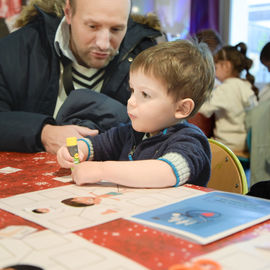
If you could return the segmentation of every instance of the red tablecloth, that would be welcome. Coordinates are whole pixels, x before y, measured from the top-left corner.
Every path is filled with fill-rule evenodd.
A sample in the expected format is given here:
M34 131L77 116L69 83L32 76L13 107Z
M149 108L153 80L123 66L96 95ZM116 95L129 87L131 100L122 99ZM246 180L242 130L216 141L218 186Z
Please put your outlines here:
M167 269L172 265L188 261L194 257L212 251L230 244L250 239L256 237L265 230L270 231L270 220L220 240L204 246L187 241L173 235L122 219L118 219L110 222L75 232L78 235L92 242L117 252L145 266L150 269ZM55 187L68 184L53 180L54 177L68 175L71 173L67 170L61 169L57 163L55 156L47 153L26 154L18 153L0 152L0 170L7 167L17 168L22 170L12 173L6 174L0 173L0 197L2 198L22 193ZM40 230L45 229L40 226L0 209L0 229L10 225L27 225L32 226ZM188 185L191 188L197 188L207 191L209 189Z

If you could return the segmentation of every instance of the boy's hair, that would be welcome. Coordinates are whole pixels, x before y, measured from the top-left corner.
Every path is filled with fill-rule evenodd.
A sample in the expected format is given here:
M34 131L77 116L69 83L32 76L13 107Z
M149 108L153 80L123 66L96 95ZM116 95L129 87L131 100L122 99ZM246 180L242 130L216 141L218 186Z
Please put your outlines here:
M180 40L160 43L157 45L149 48L143 51L135 58L130 67L130 72L140 70L146 74L151 75L165 84L168 90L168 95L172 96L175 101L186 98L190 98L194 101L195 105L194 109L189 117L193 116L199 109L205 100L210 94L214 86L215 72L212 54L205 43L197 43L196 41Z
M258 88L254 85L255 81L255 78L249 71L253 63L251 59L246 56L247 50L247 46L245 43L241 42L234 46L230 46L230 45L225 46L214 55L214 60L216 63L220 61L227 61L231 62L234 74L236 77L240 77L241 74L245 69L246 73L246 80L250 82L252 86L252 90L253 90L258 100L258 92L259 92Z

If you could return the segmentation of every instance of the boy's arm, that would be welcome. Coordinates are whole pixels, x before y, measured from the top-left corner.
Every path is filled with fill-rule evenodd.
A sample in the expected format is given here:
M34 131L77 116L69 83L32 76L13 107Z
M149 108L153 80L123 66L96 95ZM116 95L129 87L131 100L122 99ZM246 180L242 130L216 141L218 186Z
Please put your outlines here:
M114 183L126 186L133 187L143 187L158 188L174 186L176 183L176 177L171 166L165 162L160 160L143 160L139 161L114 161L96 162L92 161L88 162L85 162L75 165L74 169L72 173L72 177L76 184L80 185L88 183L94 183L98 182L102 180L107 180Z

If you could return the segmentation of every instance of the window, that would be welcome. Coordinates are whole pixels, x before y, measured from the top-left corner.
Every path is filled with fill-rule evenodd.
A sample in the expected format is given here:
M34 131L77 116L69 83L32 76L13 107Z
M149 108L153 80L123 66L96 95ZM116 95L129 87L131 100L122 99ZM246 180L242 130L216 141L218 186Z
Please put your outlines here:
M185 38L189 35L190 13L190 0L147 0L149 1L141 0L133 0L132 13L145 14L149 12L155 12L158 16L160 20L163 29L166 33L167 37L169 41L175 40L181 38Z
M256 81L256 85L260 88L266 83L270 83L270 74L264 66L260 62L260 52L262 48L266 43L270 41L270 0L232 0L231 11L230 33L229 40L229 44L234 45L242 41L246 43L248 47L248 55L253 61L253 66L251 72L255 77Z

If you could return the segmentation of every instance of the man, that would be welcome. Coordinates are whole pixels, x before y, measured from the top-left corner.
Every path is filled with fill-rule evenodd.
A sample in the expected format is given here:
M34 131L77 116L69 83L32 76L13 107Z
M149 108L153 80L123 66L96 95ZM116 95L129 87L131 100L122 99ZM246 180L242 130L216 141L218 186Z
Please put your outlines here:
M160 35L160 31L141 23L136 22L129 18L131 4L129 0L69 0L47 1L37 0L31 2L23 11L17 25L20 29L0 40L0 151L36 152L45 150L55 154L59 147L65 143L66 137L81 137L98 134L96 130L76 125L56 125L55 119L62 105L73 88L90 88L121 104L125 105L129 96L128 87L128 76L130 61L141 51L156 44L154 39ZM71 83L66 77L67 70L71 71L72 79ZM59 15L63 9L65 15L63 19Z

